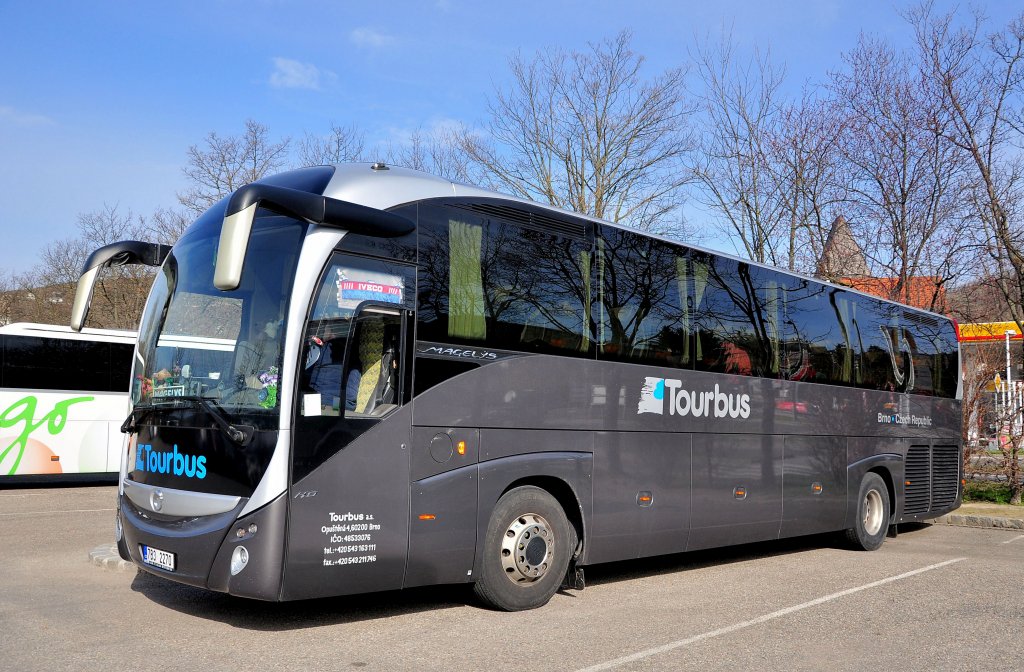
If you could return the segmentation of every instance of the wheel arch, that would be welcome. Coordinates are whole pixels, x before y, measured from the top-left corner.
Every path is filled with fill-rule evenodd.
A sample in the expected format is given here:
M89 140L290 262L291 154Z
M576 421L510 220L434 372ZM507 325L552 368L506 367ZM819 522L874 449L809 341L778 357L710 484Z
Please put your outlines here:
M847 469L848 484L847 489L847 510L844 528L851 527L857 513L859 487L867 473L876 473L885 483L889 498L889 525L897 519L897 493L896 484L903 475L904 467L904 456L897 453L883 453L866 458L849 465Z
M561 478L550 476L525 476L511 483L504 489L499 497L518 487L533 486L544 490L553 496L562 508L570 524L574 529L577 536L577 544L585 541L583 510L578 496L570 484Z
M890 470L887 466L875 466L866 473L874 473L881 477L887 489L889 500L889 519L888 524L892 524L896 519L896 494L893 476Z
M492 512L499 499L508 492L518 487L533 486L548 492L558 502L576 533L578 542L583 542L583 550L577 560L582 561L586 547L592 509L592 487L593 453L571 452L548 452L513 456L479 463L479 488L476 554L473 573L478 576L481 569L483 543Z

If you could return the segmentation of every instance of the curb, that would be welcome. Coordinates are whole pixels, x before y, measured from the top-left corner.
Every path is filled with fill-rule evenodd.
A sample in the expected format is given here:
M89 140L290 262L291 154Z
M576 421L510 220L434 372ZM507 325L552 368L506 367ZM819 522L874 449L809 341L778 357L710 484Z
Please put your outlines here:
M127 571L135 568L134 563L124 560L120 557L115 542L98 546L89 552L88 556L91 563L109 570L120 571Z
M936 524L943 524L955 526L1002 529L1013 530L1024 530L1024 520L1019 519L985 516L948 514L930 521Z

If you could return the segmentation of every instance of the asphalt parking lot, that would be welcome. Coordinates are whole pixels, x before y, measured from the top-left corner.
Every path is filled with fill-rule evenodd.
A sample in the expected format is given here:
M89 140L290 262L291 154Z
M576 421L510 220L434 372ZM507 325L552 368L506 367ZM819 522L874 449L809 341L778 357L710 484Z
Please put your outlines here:
M847 551L828 537L815 537L588 568L585 591L560 593L543 609L509 615L479 608L466 587L447 587L283 604L253 602L173 584L143 573L105 569L88 562L88 550L113 539L114 486L0 489L0 668L15 670L195 669L212 670L679 670L683 669L840 670L995 670L1024 669L1024 535L1016 531L923 525L904 530L875 553Z

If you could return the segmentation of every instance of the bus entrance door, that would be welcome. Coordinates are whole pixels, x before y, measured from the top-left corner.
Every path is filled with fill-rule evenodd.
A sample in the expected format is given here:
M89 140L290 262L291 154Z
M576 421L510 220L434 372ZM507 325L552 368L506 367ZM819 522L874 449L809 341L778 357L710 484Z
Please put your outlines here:
M336 255L325 275L307 326L296 400L286 562L283 595L285 599L397 589L403 584L408 546L409 520L409 446L411 442L411 411L405 374L411 337L412 312L403 302L412 284L412 271L400 265Z

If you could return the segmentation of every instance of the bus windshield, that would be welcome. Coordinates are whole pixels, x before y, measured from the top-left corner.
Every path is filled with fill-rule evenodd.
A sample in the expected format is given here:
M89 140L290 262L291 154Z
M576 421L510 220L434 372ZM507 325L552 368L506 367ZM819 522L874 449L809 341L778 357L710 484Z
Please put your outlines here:
M276 429L279 417L278 392L287 305L305 225L295 220L261 211L255 220L240 287L227 293L214 288L213 276L224 206L223 202L215 205L186 231L166 260L153 285L140 329L138 355L132 380L132 401L137 407L159 406L180 397L201 397L212 400L231 417L263 429Z

